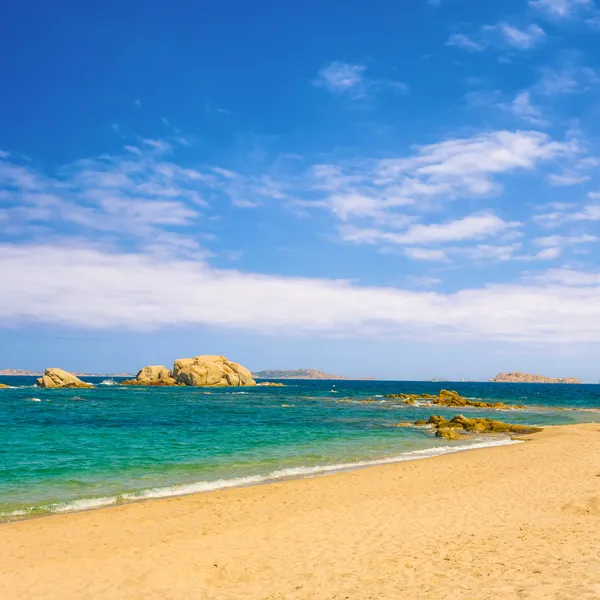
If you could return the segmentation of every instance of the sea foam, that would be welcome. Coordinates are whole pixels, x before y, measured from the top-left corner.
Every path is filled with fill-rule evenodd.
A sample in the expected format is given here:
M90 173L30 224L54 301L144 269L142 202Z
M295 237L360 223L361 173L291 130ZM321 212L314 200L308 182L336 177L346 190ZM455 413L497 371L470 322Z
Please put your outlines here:
M108 497L88 498L16 510L8 513L0 513L0 520L10 519L47 513L60 513L90 510L128 502L182 496L191 494L272 482L283 480L305 478L358 469L371 466L383 465L422 459L476 449L522 443L516 440L503 438L491 440L480 440L472 443L416 450L385 458L327 465L305 466L292 467L273 471L265 475L254 475L209 481L202 481L186 484L152 488L131 493L126 493Z

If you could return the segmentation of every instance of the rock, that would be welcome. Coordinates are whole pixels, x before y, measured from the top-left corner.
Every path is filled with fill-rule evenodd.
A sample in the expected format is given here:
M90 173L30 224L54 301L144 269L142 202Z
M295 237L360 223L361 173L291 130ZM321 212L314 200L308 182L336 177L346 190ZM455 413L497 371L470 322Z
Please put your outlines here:
M434 405L455 408L469 407L500 410L519 409L526 408L522 405L508 405L502 402L491 403L467 398L460 396L456 391L443 389L438 396L427 394L389 394L385 396L388 398L401 399L405 404L414 405L417 401L424 401L428 405Z
M9 386L5 384L0 383L0 389L6 389L10 387L11 386Z
M431 415L428 421L416 421L413 425L420 425L427 424L433 426L436 430L436 436L448 439L459 439L456 430L472 433L499 433L530 434L542 431L541 428L515 424L510 424L495 420L480 418L475 418L469 419L460 414L448 420L441 416Z
M412 427L413 425L412 423L408 422L400 422L400 423L393 425L396 427Z
M272 387L285 387L285 384L281 383L273 382L260 382L255 384L257 385L255 386Z
M511 383L515 382L522 383L543 383L566 384L581 384L581 381L575 378L570 377L566 378L555 378L538 375L534 375L522 372L510 372L508 373L500 373L489 381L494 382L507 382Z
M436 430L436 437L441 437L450 440L457 440L461 437L454 429L450 428L441 428Z
M146 366L138 372L135 380L128 380L127 380L121 384L130 385L135 381L135 385L152 386L172 386L177 384L176 380L172 377L171 371L161 365L156 366Z
M81 381L80 379L68 372L58 368L48 368L42 377L37 379L36 383L39 387L48 388L94 388L92 384Z
M246 386L257 385L249 370L237 363L230 361L223 356L213 355L206 355L190 358L176 359L172 372L162 366L151 366L145 367L138 372L135 380L126 380L120 383L126 385L155 386L173 386L177 385L194 386Z

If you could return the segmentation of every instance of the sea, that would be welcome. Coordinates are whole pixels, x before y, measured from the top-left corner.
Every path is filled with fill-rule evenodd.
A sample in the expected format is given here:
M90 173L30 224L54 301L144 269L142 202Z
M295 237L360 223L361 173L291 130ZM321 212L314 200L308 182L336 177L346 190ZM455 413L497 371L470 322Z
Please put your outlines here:
M120 386L117 378L82 378L96 385L94 389L49 390L37 388L33 377L2 377L0 381L11 387L0 391L0 522L73 511L85 510L124 503L325 474L373 465L420 459L476 448L513 443L507 436L472 436L458 442L439 439L427 428L397 427L398 423L426 419L433 414L490 417L508 422L539 426L600 421L600 385L562 385L447 382L286 380L284 387L226 388L147 388ZM478 409L450 409L404 404L385 395L398 393L437 394L442 388L452 389L469 398L527 405L527 410L494 411Z

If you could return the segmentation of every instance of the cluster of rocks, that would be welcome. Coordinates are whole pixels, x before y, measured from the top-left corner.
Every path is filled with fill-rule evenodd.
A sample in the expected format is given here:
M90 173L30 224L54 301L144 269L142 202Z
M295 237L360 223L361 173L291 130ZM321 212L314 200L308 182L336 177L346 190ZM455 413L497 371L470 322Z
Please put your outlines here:
M36 380L37 386L44 388L92 388L95 387L91 384L83 381L74 375L60 368L49 368L45 370L44 375Z
M515 424L510 424L491 419L481 418L467 418L462 415L458 415L449 420L441 416L432 415L428 420L419 420L414 422L414 426L431 426L435 428L437 437L442 437L446 439L453 440L461 439L461 435L468 433L502 433L507 434L511 433L524 435L538 432L542 430L541 428Z
M413 405L418 401L422 401L429 406L434 405L454 408L469 407L500 410L517 409L527 408L522 405L509 405L502 402L492 403L470 399L462 396L453 390L448 390L442 389L438 396L427 394L389 394L385 397L400 399L406 404Z
M223 356L213 355L204 355L191 358L176 359L172 371L161 365L145 367L138 372L135 379L122 381L121 385L156 386L206 386L210 387L225 386L253 386L257 384L248 369L237 363L230 361Z

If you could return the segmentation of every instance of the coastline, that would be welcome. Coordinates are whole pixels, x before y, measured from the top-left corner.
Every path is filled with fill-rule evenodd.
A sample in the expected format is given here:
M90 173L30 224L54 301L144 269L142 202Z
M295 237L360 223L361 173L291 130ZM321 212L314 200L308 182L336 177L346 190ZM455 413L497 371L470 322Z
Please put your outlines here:
M67 502L35 507L38 510L18 509L10 513L0 513L0 524L47 517L56 514L65 514L95 510L150 500L173 498L203 493L212 493L224 490L296 480L391 464L435 458L441 456L474 450L521 443L509 436L484 436L471 440L467 440L463 443L407 451L397 455L345 463L334 463L311 467L299 466L277 470L265 475L249 475L226 479L210 480L152 488L135 492L124 493L116 496L83 498Z
M596 598L600 596L600 566L596 549L600 533L600 425L592 423L551 427L526 438L526 443L485 448L313 477L140 502L1 524L0 569L0 596L5 600L27 597L52 600L88 597L96 599L137 598L308 598L433 598Z

